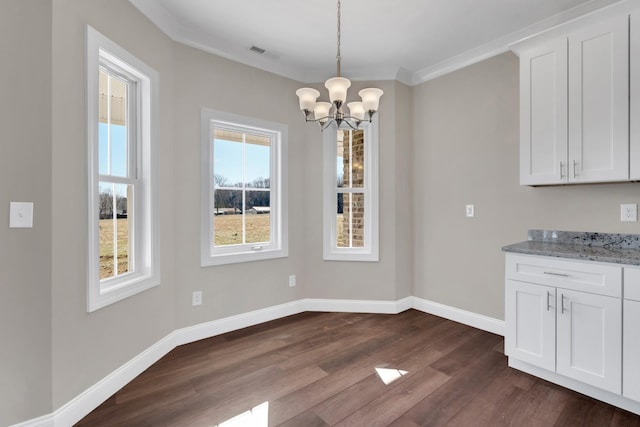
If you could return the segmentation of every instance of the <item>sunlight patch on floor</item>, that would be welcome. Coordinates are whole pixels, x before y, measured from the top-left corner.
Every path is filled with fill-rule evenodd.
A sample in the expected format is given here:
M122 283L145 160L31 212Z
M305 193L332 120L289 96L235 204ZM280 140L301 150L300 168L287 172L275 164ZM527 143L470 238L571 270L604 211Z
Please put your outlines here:
M375 368L377 374L384 384L388 385L405 375L408 374L408 371L398 369L382 368Z
M268 427L269 402L265 402L232 418L217 425L217 427Z

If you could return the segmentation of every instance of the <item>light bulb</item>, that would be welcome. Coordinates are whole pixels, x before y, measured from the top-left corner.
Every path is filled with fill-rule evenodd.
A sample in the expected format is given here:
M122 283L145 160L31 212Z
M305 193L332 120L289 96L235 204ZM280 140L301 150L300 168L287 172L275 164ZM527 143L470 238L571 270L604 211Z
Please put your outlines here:
M351 82L347 79L342 77L335 77L329 79L325 82L325 86L329 91L329 95L331 103L335 103L336 101L342 103L346 102L348 88L351 86Z
M311 88L301 88L296 91L296 94L299 98L299 103L301 111L314 111L315 104L317 99L320 95L320 92L318 90Z
M361 96L364 109L365 112L369 112L371 111L375 112L378 110L380 97L383 95L383 90L376 88L367 88L359 91L359 95Z

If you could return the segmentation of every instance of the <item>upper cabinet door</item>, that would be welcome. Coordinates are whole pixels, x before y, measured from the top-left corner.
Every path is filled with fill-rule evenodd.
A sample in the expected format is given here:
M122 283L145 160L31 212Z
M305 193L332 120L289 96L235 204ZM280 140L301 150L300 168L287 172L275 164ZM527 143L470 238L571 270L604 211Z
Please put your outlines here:
M640 180L640 12L636 12L631 15L630 20L630 180Z
M567 39L550 41L520 54L520 114L521 118L520 153L520 185L538 185L566 183L568 170L567 159Z
M629 135L628 131L629 97L628 75L629 41L629 20L627 15L587 27L569 36L569 182L595 182L629 180Z

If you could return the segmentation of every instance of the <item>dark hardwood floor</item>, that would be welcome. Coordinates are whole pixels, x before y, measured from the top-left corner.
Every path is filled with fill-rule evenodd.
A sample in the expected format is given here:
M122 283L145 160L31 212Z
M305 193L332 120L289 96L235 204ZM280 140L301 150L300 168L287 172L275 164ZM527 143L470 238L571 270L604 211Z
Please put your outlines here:
M338 313L304 313L189 344L176 348L79 422L76 426L215 426L231 419L225 426L276 426L314 427L319 426L571 426L640 426L640 417L507 367L502 337L417 311L409 310L397 315ZM386 386L374 368L382 368L399 378Z

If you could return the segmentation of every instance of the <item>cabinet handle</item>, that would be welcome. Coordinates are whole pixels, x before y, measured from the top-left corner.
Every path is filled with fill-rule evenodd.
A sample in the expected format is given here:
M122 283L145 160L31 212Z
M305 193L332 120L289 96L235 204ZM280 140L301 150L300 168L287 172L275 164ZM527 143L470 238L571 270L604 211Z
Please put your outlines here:
M560 161L560 179L562 180L564 178L563 169L564 165L562 161Z
M563 294L561 294L561 314L564 314L565 310L564 302L565 298L565 295Z
M573 162L573 178L576 178L577 177L576 168L577 163L574 159Z
M543 274L555 276L562 277L570 277L569 274L564 274L560 273L550 272L545 271Z
M548 290L547 293L547 311L550 311L551 308L550 301L551 294Z

